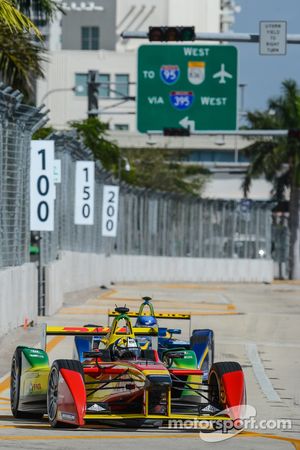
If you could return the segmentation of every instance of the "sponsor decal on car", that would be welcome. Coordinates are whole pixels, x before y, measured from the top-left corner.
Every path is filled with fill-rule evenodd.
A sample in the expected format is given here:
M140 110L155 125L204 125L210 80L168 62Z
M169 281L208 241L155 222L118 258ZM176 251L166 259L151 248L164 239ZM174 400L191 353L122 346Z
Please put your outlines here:
M107 408L100 405L100 404L95 403L87 407L87 411L90 412L97 412L106 411L107 409Z
M29 391L32 393L34 392L41 391L42 389L41 383L30 383Z
M73 421L74 423L75 419L75 415L70 413L65 412L61 412L61 416L62 420L71 421Z
M29 353L30 355L30 357L35 358L44 358L44 352L41 351L36 349L30 349Z

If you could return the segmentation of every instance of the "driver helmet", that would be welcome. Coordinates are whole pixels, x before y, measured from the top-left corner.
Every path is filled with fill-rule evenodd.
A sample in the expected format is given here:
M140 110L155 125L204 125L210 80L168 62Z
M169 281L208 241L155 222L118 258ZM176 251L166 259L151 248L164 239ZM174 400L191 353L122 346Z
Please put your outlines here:
M152 327L157 326L157 321L155 317L151 316L138 316L136 323L136 327Z
M140 349L137 344L136 340L133 338L128 337L124 338L121 338L116 341L113 346L113 355L114 359L123 359L129 360L133 359L135 360L139 358L140 356Z

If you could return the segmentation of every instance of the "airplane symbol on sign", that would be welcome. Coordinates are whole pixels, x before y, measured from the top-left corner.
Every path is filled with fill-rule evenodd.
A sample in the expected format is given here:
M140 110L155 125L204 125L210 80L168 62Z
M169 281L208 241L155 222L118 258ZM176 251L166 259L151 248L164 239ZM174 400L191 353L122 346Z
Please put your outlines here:
M232 75L229 73L225 71L225 64L221 64L221 70L213 75L213 79L214 77L215 79L219 78L219 84L226 84L226 78L232 79Z

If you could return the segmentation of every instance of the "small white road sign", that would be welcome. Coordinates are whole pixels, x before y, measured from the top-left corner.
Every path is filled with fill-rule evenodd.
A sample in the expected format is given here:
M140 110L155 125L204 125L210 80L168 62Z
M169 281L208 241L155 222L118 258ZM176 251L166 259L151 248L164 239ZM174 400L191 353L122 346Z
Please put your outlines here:
M35 141L31 141L30 181L30 230L35 231L54 231L54 183L53 179L54 153L54 141L44 140L39 140Z
M54 183L61 183L61 160L59 159L55 159L54 162L54 172L53 179Z
M76 161L75 186L75 200L74 223L77 225L94 225L94 193L95 163L92 161Z
M118 212L119 194L119 186L109 185L104 185L103 190L103 196L102 219L102 236L109 237L116 237L117 235Z
M260 21L260 55L286 55L287 28L287 21Z

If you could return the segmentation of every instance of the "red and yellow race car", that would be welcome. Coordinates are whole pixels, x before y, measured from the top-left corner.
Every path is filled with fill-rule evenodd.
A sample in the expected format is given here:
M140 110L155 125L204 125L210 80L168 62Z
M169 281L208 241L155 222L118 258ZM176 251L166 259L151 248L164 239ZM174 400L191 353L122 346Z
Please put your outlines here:
M189 369L201 369L203 382L208 379L209 371L214 361L214 334L213 330L205 328L192 330L191 325L191 314L179 312L158 312L154 310L152 298L147 296L142 298L142 302L137 312L130 311L127 315L131 318L136 320L135 327L147 327L158 328L158 351L160 359L169 367L176 367ZM189 321L189 333L190 337L187 341L177 337L183 332L180 328L171 328L159 326L158 320L185 321ZM115 317L117 315L116 311L108 310L108 324L111 317ZM176 353L182 356L176 359ZM142 338L141 340L147 340L147 338Z
M51 367L45 350L18 346L12 359L11 380L11 406L13 414L16 418L38 418L46 414L52 427L68 427L75 428L83 425L90 420L107 421L126 425L141 426L146 423L160 424L171 419L202 419L206 421L216 419L215 415L224 409L245 404L245 385L243 372L239 364L234 362L214 363L211 367L207 384L203 384L202 379L203 372L198 369L186 369L167 367L160 361L157 350L158 332L157 328L140 328L132 326L126 307L120 307L115 309L117 314L110 328L100 327L45 327L45 347L47 336L54 335L75 336L75 357L71 359L61 359L54 361ZM151 339L151 347L144 348L138 344L141 335ZM229 420L227 415L217 415L218 420ZM187 396L178 395L183 390ZM84 340L85 349L81 346ZM173 357L180 358L178 353Z

